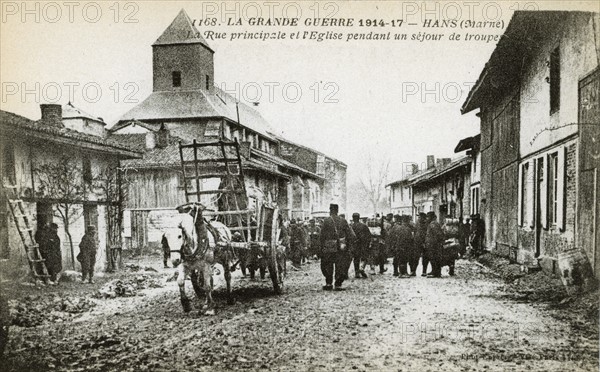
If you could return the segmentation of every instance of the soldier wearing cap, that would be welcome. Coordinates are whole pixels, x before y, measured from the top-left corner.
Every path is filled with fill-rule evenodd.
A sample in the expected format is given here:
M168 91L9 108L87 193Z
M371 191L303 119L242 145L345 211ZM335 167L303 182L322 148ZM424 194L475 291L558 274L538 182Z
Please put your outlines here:
M309 253L312 257L320 255L320 227L316 223L315 218L310 218L307 228L308 236L309 236L310 248Z
M394 255L394 259L393 263L394 267L394 276L407 276L408 274L407 266L409 262L409 253L413 250L414 243L412 229L410 228L408 216L395 215L395 223L389 233L391 244L391 248Z
M425 245L426 236L428 224L428 216L424 213L419 213L418 218L416 229L414 237L415 243L415 254L417 254L421 257L422 263L422 276L426 276L429 264L429 260L426 252ZM417 259L418 262L418 256Z
M432 271L430 277L441 277L441 267L442 252L444 240L444 234L440 224L437 220L437 215L433 212L429 212L427 215L429 220L429 224L427 228L425 243L426 251L432 267Z
M86 230L87 230L83 237L79 246L81 251L77 257L81 264L82 270L82 282L85 282L87 277L89 283L93 284L94 267L96 262L96 256L98 248L98 244L96 234L96 227L92 225L89 225Z
M322 248L321 259L321 270L325 278L325 283L324 290L332 290L335 277L335 290L342 290L342 283L348 276L348 271L351 259L349 251L348 243L356 238L355 234L345 219L341 218L338 214L339 208L337 204L330 204L330 216L323 221L320 238Z
M350 225L356 236L356 240L353 248L353 258L355 278L367 278L367 275L364 270L366 265L366 259L370 253L369 251L371 242L371 233L367 225L360 221L360 213L353 213L352 217L353 221L351 225Z

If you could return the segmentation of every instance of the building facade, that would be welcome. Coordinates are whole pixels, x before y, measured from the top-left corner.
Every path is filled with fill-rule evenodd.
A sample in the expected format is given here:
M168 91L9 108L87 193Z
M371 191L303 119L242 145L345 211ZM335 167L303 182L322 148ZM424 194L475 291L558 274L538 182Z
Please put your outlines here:
M517 11L514 15L502 37L463 106L463 114L479 108L481 123L481 213L485 219L487 230L486 241L488 247L521 263L532 265L548 261L550 270L558 273L557 262L561 256L578 251L585 253L597 275L600 269L600 260L597 255L598 235L598 182L594 175L598 168L598 160L590 155L597 147L599 131L598 118L598 56L600 33L598 13L572 12L533 12Z
M7 202L7 198L15 198L7 186L16 186L17 196L24 201L24 206L34 229L46 223L58 224L62 247L63 268L68 269L79 268L79 264L75 259L81 239L89 225L95 226L98 232L99 250L96 266L96 270L104 270L107 265L107 253L109 247L120 244L120 202L117 183L119 161L141 156L130 148L105 137L103 120L84 113L70 104L63 107L59 105L42 105L42 118L37 122L9 112L0 111L0 126L2 133L0 145L2 181L0 239L0 258L6 271L28 269L25 247L20 238ZM75 248L71 251L69 235ZM72 116L75 111L80 113L76 118Z
M276 134L276 130L252 107L238 101L228 93L214 86L214 52L202 37L183 9L153 45L153 92L143 101L122 116L116 125L111 128L111 138L124 143L134 143L144 154L143 158L122 162L127 171L129 190L127 204L125 237L131 239L132 247L139 248L160 242L160 232L169 227L169 217L177 206L185 201L179 152L179 142L188 143L193 140L202 141L220 139L234 140L240 143L246 186L252 199L262 198L277 205L285 217L303 220L332 202L337 202L343 211L346 204L346 165L313 149L293 143Z

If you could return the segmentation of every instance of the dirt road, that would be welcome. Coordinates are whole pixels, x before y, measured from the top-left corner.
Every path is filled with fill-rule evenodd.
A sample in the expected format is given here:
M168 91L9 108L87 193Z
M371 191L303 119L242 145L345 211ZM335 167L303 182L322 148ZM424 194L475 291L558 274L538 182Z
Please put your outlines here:
M399 371L467 371L471 370L506 371L585 371L598 369L598 328L575 327L573 322L560 320L561 311L542 303L528 303L516 301L507 295L502 282L484 267L469 261L458 261L457 276L438 279L420 277L396 278L388 274L347 281L346 292L326 292L321 290L322 280L318 263L310 263L298 271L288 271L285 293L280 296L272 296L270 283L241 278L235 282L237 304L228 307L222 292L217 293L218 313L212 317L182 313L175 282L167 283L165 287L144 290L142 296L97 300L95 308L70 320L29 328L13 327L8 351L4 365L7 370L208 370L253 370L266 369L290 371L318 370ZM166 277L168 273L162 270L155 276Z

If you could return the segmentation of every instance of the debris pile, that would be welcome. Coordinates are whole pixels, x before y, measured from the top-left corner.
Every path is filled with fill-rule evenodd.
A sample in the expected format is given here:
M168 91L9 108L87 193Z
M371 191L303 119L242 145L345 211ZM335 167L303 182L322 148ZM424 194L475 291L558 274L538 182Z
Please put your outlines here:
M42 324L46 322L50 323L66 321L77 315L91 310L97 304L92 300L87 298L73 297L60 297L55 295L51 297L31 295L19 300L9 300L9 310L13 325L24 327L34 327Z
M158 279L145 274L141 274L132 278L122 279L118 279L111 281L106 284L95 293L93 297L100 298L106 298L127 297L136 296L139 290L150 288L160 288L164 286L162 282Z
M133 272L143 271L152 272L158 272L158 270L151 266L143 266L143 267L140 265L132 263L130 263L125 265L125 268Z

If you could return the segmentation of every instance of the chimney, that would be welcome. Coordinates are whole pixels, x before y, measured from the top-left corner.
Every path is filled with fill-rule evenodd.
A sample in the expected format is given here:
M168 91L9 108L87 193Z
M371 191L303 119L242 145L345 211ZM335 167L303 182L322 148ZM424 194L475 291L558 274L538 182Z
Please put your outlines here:
M435 167L437 168L441 168L443 165L443 159L438 159L440 158L436 159L436 162Z
M435 167L435 159L434 155L427 155L427 169L430 169Z
M148 131L145 136L145 142L146 146L145 146L147 150L151 150L155 148L156 148L156 136L154 132Z
M160 148L164 148L168 146L169 140L169 132L166 128L164 124L163 122L158 132L156 134L156 147Z
M443 165L445 166L451 163L451 158L443 158L442 161Z
M62 122L62 106L58 104L40 104L41 112L41 120L44 124L61 128L65 127Z

